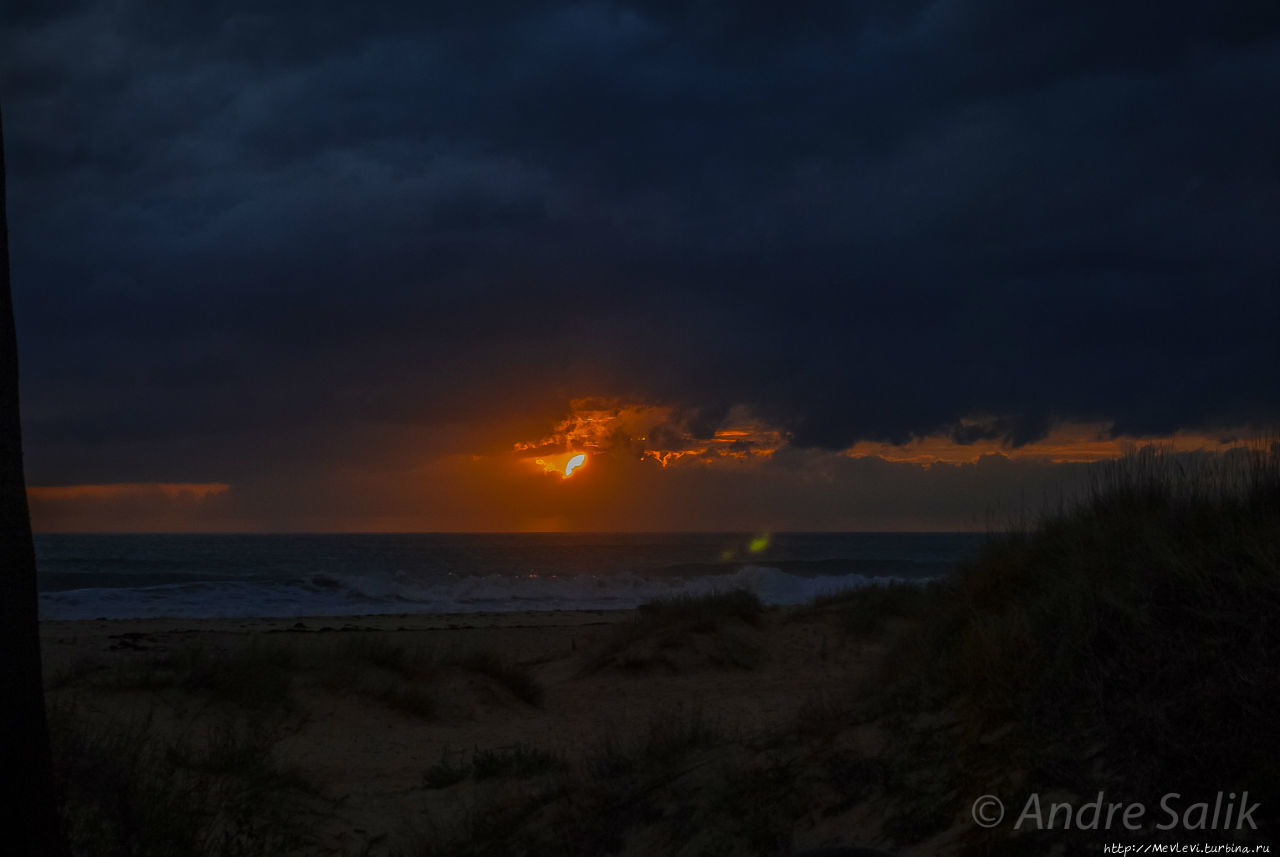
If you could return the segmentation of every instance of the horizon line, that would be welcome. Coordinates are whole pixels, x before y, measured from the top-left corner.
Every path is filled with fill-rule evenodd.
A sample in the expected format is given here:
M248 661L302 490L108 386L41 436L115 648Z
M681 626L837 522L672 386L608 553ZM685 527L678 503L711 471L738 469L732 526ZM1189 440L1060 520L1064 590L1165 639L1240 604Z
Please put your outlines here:
M642 530L563 530L535 531L513 530L381 530L323 531L319 530L241 531L116 531L112 530L94 531L32 530L33 536L312 536L327 536L492 535L499 536L566 535L716 535L749 536L765 534L778 535L942 534L980 534L1007 531L989 529L876 529L860 530L852 529L818 530L757 528L725 530L717 529Z

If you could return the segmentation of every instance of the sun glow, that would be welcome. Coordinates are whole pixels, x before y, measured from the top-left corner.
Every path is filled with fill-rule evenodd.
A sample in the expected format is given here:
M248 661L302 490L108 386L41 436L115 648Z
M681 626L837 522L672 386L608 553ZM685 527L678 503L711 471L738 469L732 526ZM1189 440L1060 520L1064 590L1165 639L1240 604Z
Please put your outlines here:
M564 472L565 479L571 476L579 468L585 464L587 456L583 453L578 453L571 458L565 465Z
M545 473L559 475L562 479L568 478L587 463L587 453L583 452L577 453L571 451L563 453L548 455L534 459L526 459Z

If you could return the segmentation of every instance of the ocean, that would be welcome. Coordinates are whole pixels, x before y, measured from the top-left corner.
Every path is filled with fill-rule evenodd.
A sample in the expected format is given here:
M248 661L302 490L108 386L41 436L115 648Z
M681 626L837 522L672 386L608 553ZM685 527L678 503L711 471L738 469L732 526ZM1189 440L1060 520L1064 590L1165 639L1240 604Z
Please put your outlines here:
M921 581L946 575L979 547L984 537L974 533L784 533L768 534L412 534L254 535L36 535L41 619L184 617L346 616L367 614L630 608L659 597L747 587L769 604L801 604L820 594L891 580Z

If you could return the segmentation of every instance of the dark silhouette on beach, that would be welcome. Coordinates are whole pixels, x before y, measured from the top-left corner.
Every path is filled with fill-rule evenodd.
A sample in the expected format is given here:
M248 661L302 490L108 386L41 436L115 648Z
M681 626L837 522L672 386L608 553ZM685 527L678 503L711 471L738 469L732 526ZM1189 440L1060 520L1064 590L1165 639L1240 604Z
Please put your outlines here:
M3 828L9 839L6 853L52 857L69 854L59 823L41 675L35 559L25 487L20 429L17 348L10 283L2 124L0 120L0 647L4 660L0 675L0 696L3 724L0 728L0 770L7 781Z

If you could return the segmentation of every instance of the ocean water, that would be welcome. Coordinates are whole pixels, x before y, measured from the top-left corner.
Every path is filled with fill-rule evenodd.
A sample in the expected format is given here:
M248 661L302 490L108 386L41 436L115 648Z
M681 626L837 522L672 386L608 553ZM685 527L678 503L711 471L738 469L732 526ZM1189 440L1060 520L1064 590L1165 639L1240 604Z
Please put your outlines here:
M177 617L348 616L368 614L631 608L652 598L746 587L771 604L800 604L820 594L887 580L921 581L945 575L980 546L983 535L963 533L786 533L763 537L741 534L397 534L318 535L37 535L36 539L42 619Z

